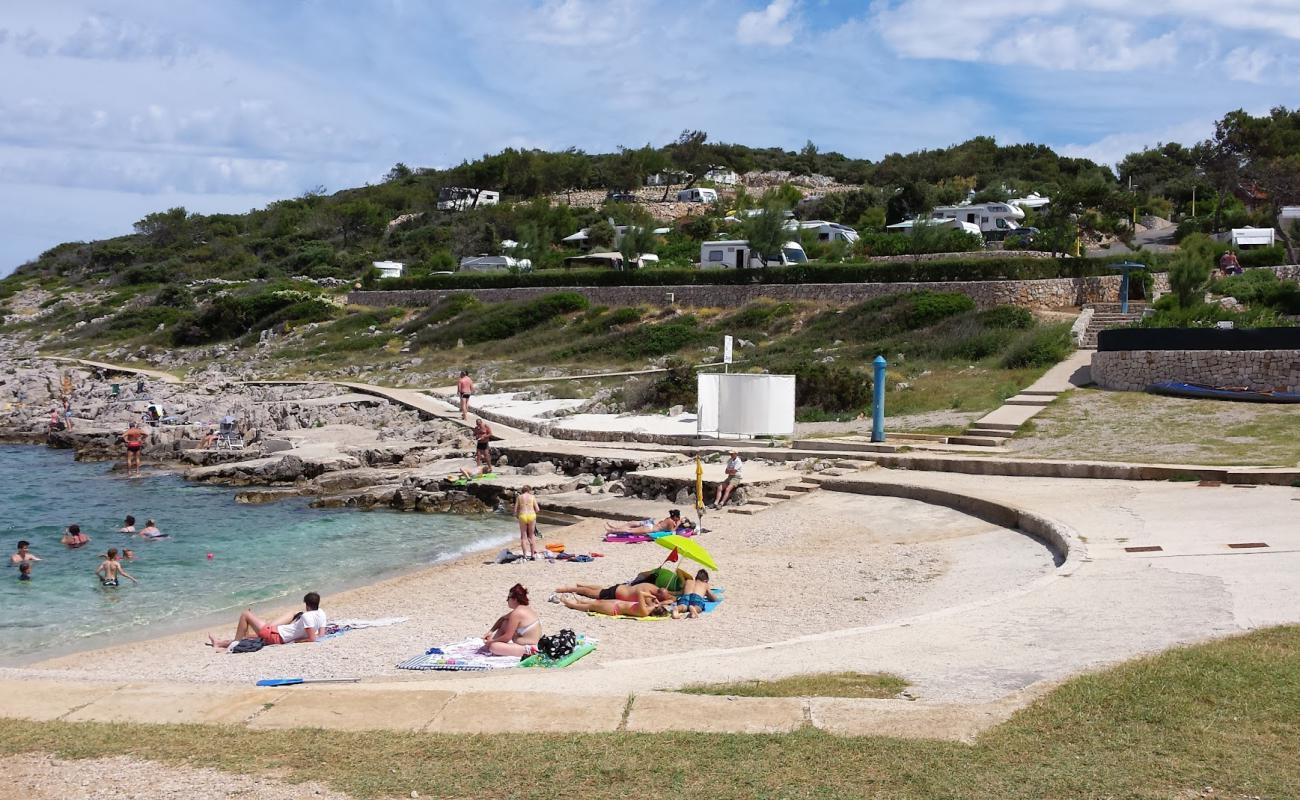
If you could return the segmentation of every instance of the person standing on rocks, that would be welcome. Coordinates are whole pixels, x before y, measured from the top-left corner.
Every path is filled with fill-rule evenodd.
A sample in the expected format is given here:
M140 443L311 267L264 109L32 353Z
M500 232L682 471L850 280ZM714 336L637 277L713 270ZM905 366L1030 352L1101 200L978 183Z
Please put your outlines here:
M139 475L140 465L140 454L148 435L145 431L139 428L137 424L133 421L127 431L120 437L126 445L127 451L127 475Z
M469 401L475 389L473 380L469 375L468 371L462 370L461 374L457 382L457 390L459 399L462 421L467 419Z
M492 430L482 418L478 418L473 429L473 433L476 443L475 465L491 466L490 444L492 439Z

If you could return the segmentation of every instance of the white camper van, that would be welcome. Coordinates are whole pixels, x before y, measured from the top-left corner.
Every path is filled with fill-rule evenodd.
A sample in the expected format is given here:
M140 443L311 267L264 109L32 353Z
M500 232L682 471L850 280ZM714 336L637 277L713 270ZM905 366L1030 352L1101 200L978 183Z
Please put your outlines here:
M444 187L439 190L437 209L445 211L461 211L480 206L495 205L499 203L500 197L500 191L483 190L461 187Z
M527 272L532 270L531 259L518 259L508 256L481 255L476 257L465 257L460 260L459 270L463 272L507 272L513 270L521 272Z
M964 205L934 208L930 215L934 219L955 219L977 225L985 238L995 240L1004 238L1011 231L1019 227L1019 220L1024 219L1024 212L1016 206L1004 203L987 203L976 205Z
M798 242L790 241L783 244L779 255L773 255L764 261L762 255L751 249L747 240L725 240L705 242L701 245L700 265L702 269L735 268L757 268L767 266L783 266L808 262L806 253Z
M837 223L819 220L788 222L785 227L790 230L810 230L816 232L818 241L828 242L835 241L842 241L850 244L857 241L860 237L857 231L851 227Z
M692 188L680 190L677 194L677 202L717 203L718 195L716 190L711 188Z

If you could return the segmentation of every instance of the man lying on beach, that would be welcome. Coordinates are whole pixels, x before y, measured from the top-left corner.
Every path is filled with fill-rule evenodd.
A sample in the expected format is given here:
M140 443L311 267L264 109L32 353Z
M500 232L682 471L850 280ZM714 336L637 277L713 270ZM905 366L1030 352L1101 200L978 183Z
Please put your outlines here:
M109 548L105 555L105 559L95 571L103 587L116 587L120 585L120 578L125 577L138 585L139 581L125 571L118 560L118 552L116 548Z
M693 619L698 617L704 610L706 601L712 602L717 600L718 596L714 594L709 585L709 573L701 568L696 574L695 578L686 580L683 586L683 592L677 599L676 603L678 612L686 614Z
M78 524L73 524L68 526L65 534L61 537L60 542L71 549L79 548L89 543L92 540L86 534L82 533Z
M636 601L616 600L601 600L561 598L562 604L571 609L588 612L594 612L611 616L643 617L658 616L671 616L672 612L669 606L648 592L642 592Z
M576 584L572 586L557 587L551 598L552 602L562 602L562 594L572 594L589 599L604 600L638 601L642 594L650 594L653 598L666 603L674 598L672 593L652 583L638 583L633 585L622 584L606 587L589 584Z
M314 642L321 635L327 623L325 612L320 610L320 595L315 592L308 592L303 599L305 610L271 622L260 619L249 609L242 612L238 622L234 639L220 640L210 635L208 644L215 648L224 649L240 639L257 637L266 645Z
M608 532L619 532L633 534L646 534L665 531L670 532L675 531L682 523L681 511L674 509L669 512L667 517L657 522L652 519L646 519L636 523L616 522L606 522L606 528Z
M20 565L24 563L43 560L28 551L30 544L27 540L21 540L17 542L17 551L10 556L10 563Z

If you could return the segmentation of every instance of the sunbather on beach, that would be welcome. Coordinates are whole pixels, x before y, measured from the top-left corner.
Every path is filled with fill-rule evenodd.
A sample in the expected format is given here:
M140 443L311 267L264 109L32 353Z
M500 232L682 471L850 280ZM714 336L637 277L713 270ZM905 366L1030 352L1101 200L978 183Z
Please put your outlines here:
M515 499L514 512L518 522L520 534L521 554L526 558L537 561L536 544L536 521L540 508L530 486L524 485Z
M43 560L28 551L30 544L27 540L21 540L17 542L17 551L10 556L10 563L16 565L20 565L24 563Z
M577 599L563 598L561 602L568 608L586 612L594 612L611 616L645 617L654 616L671 616L671 608L648 592L639 594L637 601L619 600L615 599L605 600Z
M610 600L637 601L643 593L648 593L654 598L663 602L667 602L673 599L673 595L668 590L651 583L637 583L632 585L622 584L606 587L590 584L578 584L556 588L553 602L560 602L559 595L573 594L586 598L600 600Z
M674 509L669 512L667 517L662 520L656 521L652 519L646 519L636 523L618 522L606 522L606 529L610 532L623 532L633 534L646 534L664 531L670 532L676 530L681 524L682 520L681 511Z
M120 585L120 578L125 577L138 585L139 581L125 571L118 560L118 552L116 548L109 548L105 554L105 559L98 567L95 572L99 578L102 586L107 587L115 587Z
M65 533L61 538L61 543L71 549L79 548L89 543L92 540L86 534L82 533L78 524L69 525Z
M523 657L537 653L537 645L541 637L541 627L539 617L529 604L528 591L520 584L516 583L509 591L507 601L510 611L496 620L483 638L485 643L482 649L494 655Z
M686 580L683 586L683 592L677 599L676 604L678 612L686 614L691 618L697 618L704 610L704 605L706 601L712 602L718 599L711 589L709 583L709 573L701 568L696 574L695 578Z
M315 592L308 592L303 599L305 610L268 622L258 617L249 609L242 612L238 622L234 638L229 640L220 640L210 635L208 644L214 648L225 649L233 642L245 638L259 638L267 645L275 645L317 641L327 623L325 612L320 610L320 595Z

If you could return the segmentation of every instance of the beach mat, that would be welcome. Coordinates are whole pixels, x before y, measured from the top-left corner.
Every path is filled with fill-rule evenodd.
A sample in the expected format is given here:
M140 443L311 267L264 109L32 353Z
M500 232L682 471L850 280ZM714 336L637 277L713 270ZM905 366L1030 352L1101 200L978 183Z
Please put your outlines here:
M639 617L623 615L609 615L593 611L587 611L588 616L612 619L618 619L638 621L642 622L651 621L662 621L672 619L668 616L657 616Z
M552 659L540 652L522 660L520 666L526 668L561 668L566 667L588 655L596 649L596 642L586 640L585 637L572 653L560 659Z
M520 657L499 656L484 654L477 651L485 644L481 638L471 638L452 644L434 648L430 651L398 663L395 667L402 669L424 671L486 671L516 667L520 664Z

